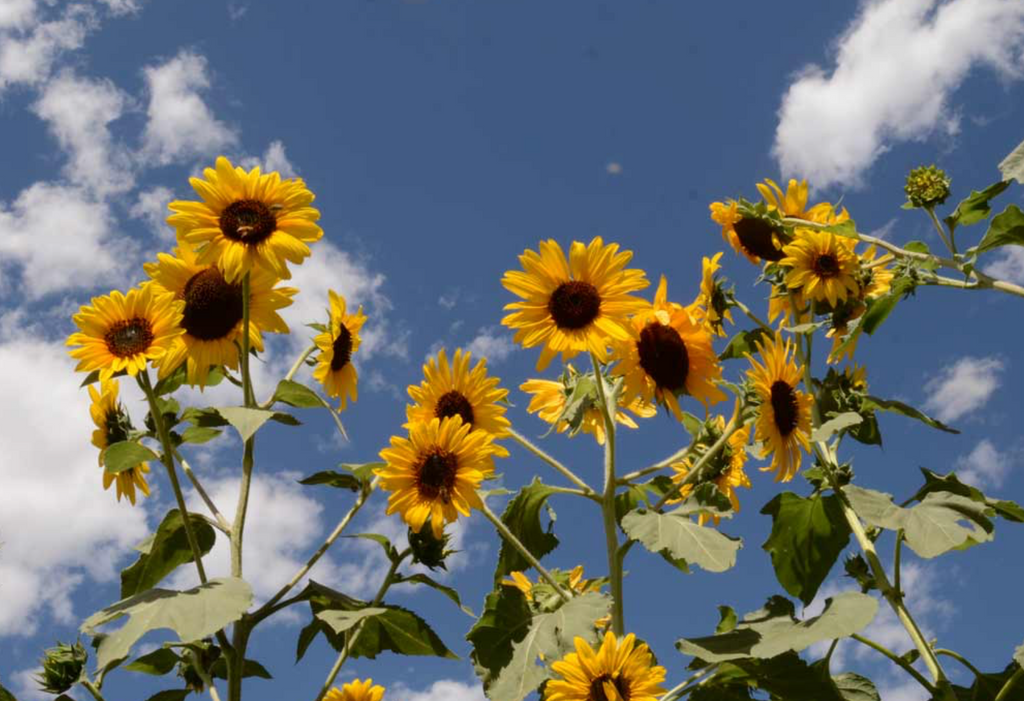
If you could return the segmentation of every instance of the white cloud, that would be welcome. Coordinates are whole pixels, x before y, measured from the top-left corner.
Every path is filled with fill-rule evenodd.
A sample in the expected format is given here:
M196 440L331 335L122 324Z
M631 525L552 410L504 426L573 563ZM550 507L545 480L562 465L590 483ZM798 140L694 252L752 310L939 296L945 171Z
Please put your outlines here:
M824 187L839 183L857 185L875 160L895 143L926 138L938 130L955 135L960 117L949 105L950 97L975 66L988 66L1004 77L1019 78L1021 74L1020 50L1024 39L1024 5L1014 0L875 0L862 3L860 13L837 41L835 64L831 71L814 64L802 70L783 96L773 152L784 175L809 178L815 186Z
M925 405L925 409L933 412L940 421L953 421L983 406L999 386L999 376L1005 365L997 357L986 357L980 358L968 356L949 366L944 367L937 376L929 380L924 386L928 395Z
M1015 454L998 450L988 439L982 439L967 455L961 456L957 459L955 466L958 475L962 481L983 489L988 487L997 488L1001 487L1017 459Z
M430 687L422 691L415 691L401 683L396 684L387 690L389 701L485 701L485 697L480 683L475 681L466 683L450 679L436 680Z
M516 349L511 336L500 326L481 327L478 333L466 346L466 350L472 353L475 358L486 358L490 365L495 365L507 359Z
M283 143L278 139L269 144L266 150L261 158L250 157L241 159L240 163L244 168L249 169L259 166L262 172L267 173L275 171L279 172L282 178L294 178L298 174L294 166L287 157Z
M35 677L43 672L41 666L28 669L21 670L11 673L12 682L11 687L17 694L17 698L21 701L42 701L52 699L52 695L40 690L38 682Z
M164 164L195 158L202 158L212 161L224 148L236 144L237 134L224 123L218 120L201 96L210 86L206 58L190 50L182 50L178 55L164 63L144 68L144 76L149 90L148 119L143 136L142 158L150 158Z
M164 186L157 186L138 193L136 200L129 210L129 216L144 221L148 226L150 230L157 238L171 243L175 238L174 229L165 222L170 213L167 206L169 202L175 199L173 190Z
M927 701L932 695L926 690L915 680L909 681L901 681L888 685L883 685L878 689L881 701Z
M31 23L35 16L35 0L6 0L0 4L0 30L15 29L23 29Z
M998 254L991 263L985 266L984 272L996 278L1024 285L1024 247L1014 246L1006 246L999 249Z
M94 10L85 4L75 3L66 6L60 18L45 22L37 21L34 11L27 8L28 3L23 0L15 0L13 8L0 15L0 22L7 21L9 29L17 26L18 30L0 31L0 94L7 87L17 84L38 84L49 76L55 62L62 53L81 47L87 34L99 25Z
M438 300L438 304L442 307L448 310L454 309L454 308L458 303L460 295L460 292L457 288L446 292L439 296Z

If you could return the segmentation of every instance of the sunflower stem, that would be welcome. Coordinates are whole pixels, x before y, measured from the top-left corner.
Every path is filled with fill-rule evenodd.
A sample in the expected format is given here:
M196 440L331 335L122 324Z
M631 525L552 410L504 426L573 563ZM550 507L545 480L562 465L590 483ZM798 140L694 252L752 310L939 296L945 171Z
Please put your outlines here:
M949 232L948 238L934 211L934 207L924 207L941 239L953 255L954 259L958 255L956 249L952 231Z
M515 430L511 428L509 429L511 438L557 471L582 490L590 495L596 496L597 493L584 481L563 464Z
M291 381L302 366L305 361L317 348L316 344L310 344L299 356L282 380L282 382ZM262 409L269 409L274 402L274 394L271 395L266 401L258 406Z
M90 681L86 679L81 681L81 685L85 688L96 701L105 701L105 700L99 689Z
M224 517L203 487L198 478L192 470L186 459L175 449L174 454L186 475L216 520L215 525L224 533L230 537L231 531L231 523Z
M494 512L487 505L482 498L480 510L492 523L500 535L522 555L527 561L555 590L565 602L571 601L572 595L564 590L547 569L543 567L529 550L508 528Z
M760 327L774 336L775 330L760 318L741 301L739 299L735 299L736 306L750 319Z
M944 655L957 660L965 667L973 673L976 677L980 678L984 676L982 672L969 661L957 652L948 649L936 648L934 652L938 655Z
M623 485L629 485L635 480L662 470L674 463L686 458L694 448L694 442L689 445L681 448L671 455L647 467L624 475L617 480L618 484Z
M916 680L930 693L934 694L936 690L934 686L919 672L911 665L903 659L879 643L858 634L853 634L849 637L878 652L886 657L909 674Z
M994 701L1009 701L1010 697L1010 692L1024 680L1024 667L1017 669L1015 673L1008 679L997 695Z
M683 696L688 691L690 686L695 684L699 680L710 672L714 672L717 668L719 664L715 663L701 669L673 688L660 697L659 701L672 701Z

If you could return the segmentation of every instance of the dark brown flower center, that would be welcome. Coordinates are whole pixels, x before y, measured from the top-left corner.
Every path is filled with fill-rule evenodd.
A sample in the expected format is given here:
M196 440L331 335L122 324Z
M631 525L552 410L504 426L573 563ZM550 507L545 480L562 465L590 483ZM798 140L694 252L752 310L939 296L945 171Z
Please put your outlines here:
M452 390L439 397L435 407L435 417L442 419L458 415L465 424L472 424L474 417L472 406L468 399L458 391Z
M773 238L774 231L770 224L758 218L744 218L734 224L734 229L742 246L747 252L764 260L775 262L781 260L784 256L783 252L774 245Z
M333 345L333 356L331 362L331 370L336 372L342 369L351 360L352 344L352 337L351 333L343 323L339 325L338 334L334 340Z
M613 676L608 674L604 674L595 678L591 683L587 701L611 701L607 696L604 689L604 682L611 682L614 686L620 697L625 701L630 701L630 691L628 682L622 677L618 675Z
M150 320L137 317L131 319L117 321L108 329L104 337L109 352L119 358L125 358L147 351L154 339Z
M781 380L776 380L771 387L771 401L776 427L783 437L787 437L797 426L798 412L797 398L792 387L787 383Z
M256 244L266 239L276 230L277 224L276 217L266 204L258 200L247 199L235 201L226 207L220 215L219 222L220 228L225 237L231 240L251 244Z
M637 343L640 365L650 377L654 379L658 387L677 392L684 388L689 368L688 354L684 341L673 327L655 321L648 324L640 333L640 339Z
M827 253L815 257L813 264L813 270L818 277L828 279L836 277L840 271L839 262L833 254Z
M210 341L223 338L231 332L243 318L243 298L241 285L227 283L218 268L209 267L192 276L185 285L183 292L185 307L183 315L182 326L190 335L201 340Z
M428 500L434 500L439 498L445 503L449 503L454 489L458 465L457 455L435 447L422 461L418 470L418 490L421 497Z
M587 327L599 315L601 299L596 287L588 282L573 280L561 284L552 294L548 303L548 309L557 326L562 329L577 330Z
M123 413L119 406L107 412L105 419L106 441L108 446L114 443L121 442L127 440L128 436L129 425L127 415Z

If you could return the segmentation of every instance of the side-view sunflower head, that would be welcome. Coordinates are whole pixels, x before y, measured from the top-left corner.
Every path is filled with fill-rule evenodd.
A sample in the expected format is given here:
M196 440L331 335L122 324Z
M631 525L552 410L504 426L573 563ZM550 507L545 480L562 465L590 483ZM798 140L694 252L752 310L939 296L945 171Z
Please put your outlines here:
M502 319L503 324L516 330L514 340L525 348L542 346L536 369L541 372L558 353L565 361L582 352L593 352L601 362L607 362L608 342L629 338L628 316L644 307L647 302L629 294L649 286L643 270L625 268L633 254L629 251L620 251L618 244L604 244L601 237L596 237L588 244L573 241L568 260L559 244L553 240L541 241L538 253L528 249L519 258L523 271L507 271L502 280L503 286L523 300L507 304L505 310L514 310Z
M503 403L509 391L500 387L498 378L488 376L486 360L482 358L470 369L471 353L457 348L450 365L445 350L441 349L435 358L430 358L423 368L425 380L419 385L410 385L407 392L416 404L407 406L407 418L410 423L458 415L474 430L481 430L491 434L496 438L508 437L511 425L506 416L506 407ZM507 458L508 452L504 447L495 444L495 454Z
M786 255L779 264L790 268L786 278L786 285L791 289L800 289L805 298L826 303L833 306L851 296L857 297L860 293L858 282L859 260L853 250L855 240L826 232L807 229L797 229L794 240L783 249Z
M800 290L790 290L782 286L772 288L772 293L769 299L768 323L774 323L776 318L782 316L781 326L790 326L810 322L813 317L813 313L807 301Z
M716 274L720 267L719 261L724 253L718 252L712 258L702 257L702 279L700 291L695 301L687 309L693 317L699 319L714 335L725 336L724 321L734 323L731 312L732 305L728 292L724 289L723 282Z
M819 223L833 224L848 218L844 208L843 213L837 215L832 204L823 201L808 208L808 184L806 180L797 181L790 178L785 194L773 180L766 178L763 184L759 182L756 186L769 208L778 210L784 217L802 219Z
M844 357L852 360L860 333L859 327L851 329L851 325L866 312L867 306L861 298L855 298L851 298L835 307L830 316L830 327L826 332L826 337L832 339L832 345L827 360L829 364L837 363Z
M320 216L319 211L311 206L314 196L300 178L282 180L279 173L262 174L258 166L247 172L222 156L216 160L215 168L205 168L203 178L190 178L190 182L202 201L172 201L168 208L174 212L166 221L177 230L179 238L196 248L200 265L217 265L229 283L237 282L253 268L261 268L281 279L290 278L287 262L299 264L312 253L307 244L319 240L324 233L316 223Z
M667 298L667 279L662 276L652 307L633 316L631 322L634 332L630 339L614 344L614 357L618 362L611 374L624 377L622 396L627 403L639 400L645 404L659 403L667 408L682 422L683 415L677 398L685 393L691 395L706 405L725 399L724 393L715 386L715 381L721 378L721 367L712 346L712 336L704 326L694 320L686 309L677 304L670 303Z
M80 330L68 336L67 345L73 348L68 354L79 361L76 370L88 372L99 370L99 380L106 380L122 370L133 376L144 370L148 362L161 360L171 347L176 337L180 335L183 304L150 282L125 294L113 290L109 295L92 298L90 305L83 305L72 319Z
M132 427L129 416L118 400L119 384L117 380L105 380L101 382L99 392L91 385L87 388L92 402L90 408L90 415L96 427L92 434L92 444L99 449L98 462L100 466L104 466L104 451L112 444L128 440ZM150 491L145 475L150 469L147 462L117 473L103 472L103 489L107 489L116 482L117 501L125 495L133 506L136 502L136 488L148 498Z
M763 444L762 458L772 457L772 463L762 471L775 470L775 481L790 481L799 469L801 460L801 449L810 452L811 415L812 395L797 389L801 379L801 371L791 356L794 350L791 340L784 342L777 333L774 339L757 343L761 362L748 354L752 367L747 376L761 402L759 414L755 424L755 440Z
M757 216L740 210L740 203L730 200L726 203L715 202L710 205L711 218L722 227L722 237L736 252L743 255L753 264L759 264L763 261L776 262L784 257L779 231L764 217Z
M320 352L312 377L322 384L327 395L339 399L339 411L345 410L348 401L358 401L358 375L351 358L361 345L360 331L366 320L361 306L355 314L348 313L345 298L330 289L329 293L330 305L330 321L328 329L313 339Z
M654 701L667 691L661 685L665 678L666 671L664 667L654 665L653 655L646 644L637 644L633 633L619 640L612 631L607 631L596 653L587 641L580 637L574 639L575 652L567 654L563 659L552 663L552 669L560 678L550 679L545 688L544 701Z
M343 684L340 690L336 687L332 688L324 698L324 701L381 701L385 692L385 688L379 685L374 685L371 677L364 680L355 679L351 682Z
M482 504L477 490L484 479L493 475L493 436L483 431L473 431L457 414L443 419L434 418L427 422L415 422L410 425L408 438L392 436L390 446L379 454L386 465L374 471L380 477L382 488L390 492L386 514L398 513L414 532L418 533L429 517L435 537L442 538L445 524L456 521L460 514L469 517L471 508L481 508Z
M889 292L894 275L894 271L886 266L894 258L893 254L887 254L876 259L877 251L876 246L872 245L860 256L860 285L864 299L872 299L883 296Z

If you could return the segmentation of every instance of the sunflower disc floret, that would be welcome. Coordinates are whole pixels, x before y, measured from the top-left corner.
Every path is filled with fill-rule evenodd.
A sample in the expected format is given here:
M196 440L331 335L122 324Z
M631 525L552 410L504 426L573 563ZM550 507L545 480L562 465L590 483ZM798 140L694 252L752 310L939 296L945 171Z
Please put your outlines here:
M608 630L596 652L582 637L574 638L575 652L552 664L552 670L561 677L549 681L545 688L544 701L654 701L667 691L659 685L665 680L666 669L653 664L653 657L646 643L637 645L634 633L627 635L620 640Z

